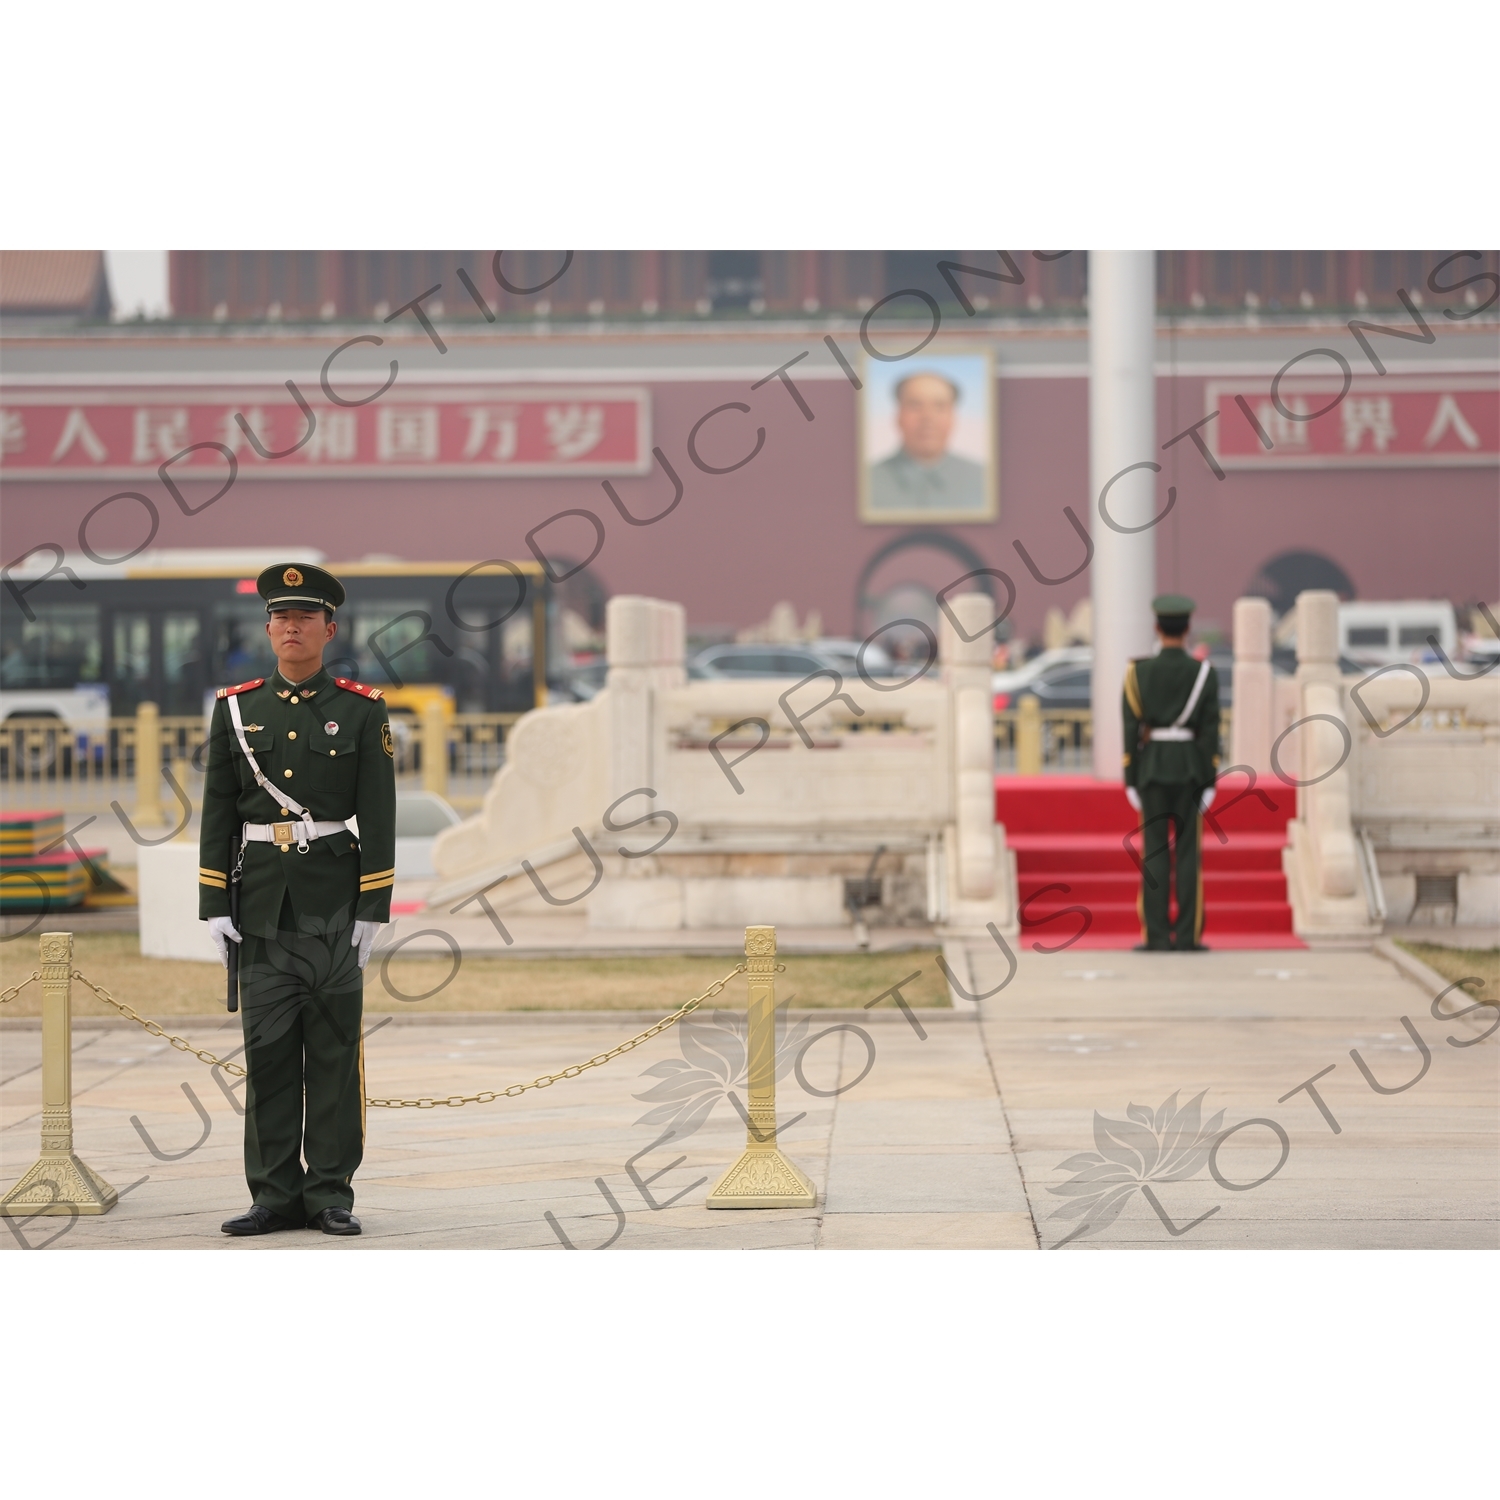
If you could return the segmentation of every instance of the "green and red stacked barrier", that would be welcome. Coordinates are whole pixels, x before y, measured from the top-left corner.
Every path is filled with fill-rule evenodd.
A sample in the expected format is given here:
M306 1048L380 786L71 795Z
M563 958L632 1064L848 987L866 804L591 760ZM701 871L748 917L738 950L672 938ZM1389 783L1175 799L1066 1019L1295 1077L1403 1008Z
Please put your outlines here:
M64 813L50 810L0 813L0 913L62 911L85 905L92 908L135 904L134 895L109 873L106 849L76 850L62 841L65 830Z

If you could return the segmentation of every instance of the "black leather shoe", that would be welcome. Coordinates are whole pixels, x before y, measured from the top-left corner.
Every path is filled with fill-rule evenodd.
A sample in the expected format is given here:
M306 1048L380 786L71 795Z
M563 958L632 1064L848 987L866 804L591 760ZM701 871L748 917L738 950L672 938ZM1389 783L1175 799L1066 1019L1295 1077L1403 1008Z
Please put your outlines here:
M1167 945L1147 943L1142 943L1134 947L1133 951L1142 952L1160 952L1171 951Z
M320 1211L309 1219L307 1228L316 1229L326 1234L342 1236L356 1236L362 1234L361 1223L349 1210L337 1207L331 1207Z
M1204 952L1211 951L1208 945L1200 943L1195 944L1179 945L1173 950L1179 952Z
M295 1229L301 1227L298 1222L281 1217L263 1206L255 1204L244 1214L225 1221L221 1226L222 1232L237 1237L250 1236Z

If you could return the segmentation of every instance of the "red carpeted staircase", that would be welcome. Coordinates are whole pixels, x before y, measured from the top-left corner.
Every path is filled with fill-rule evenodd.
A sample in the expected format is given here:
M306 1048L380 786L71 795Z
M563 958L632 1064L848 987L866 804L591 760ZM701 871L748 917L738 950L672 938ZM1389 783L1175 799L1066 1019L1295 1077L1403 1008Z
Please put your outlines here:
M1120 785L1080 776L1049 775L1032 777L996 776L996 819L1005 825L1007 842L1016 853L1023 939L1029 946L1124 949L1142 941L1137 904L1141 871L1123 842L1139 825ZM1303 948L1294 934L1281 861L1288 821L1295 813L1295 791L1271 777L1263 795L1242 796L1242 775L1221 785L1216 805L1205 819L1203 836L1205 912L1204 943L1220 949ZM1140 855L1139 833L1133 834L1129 846Z

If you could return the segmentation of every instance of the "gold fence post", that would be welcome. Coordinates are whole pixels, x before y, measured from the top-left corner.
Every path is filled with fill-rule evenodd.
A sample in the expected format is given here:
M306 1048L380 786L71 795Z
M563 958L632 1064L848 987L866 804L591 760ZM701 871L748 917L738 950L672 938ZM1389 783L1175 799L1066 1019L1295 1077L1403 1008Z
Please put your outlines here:
M41 1153L37 1162L0 1202L0 1215L15 1217L52 1214L104 1214L117 1202L117 1192L74 1153L71 1105L71 1031L70 988L73 942L72 933L42 933L40 945L43 996Z
M1036 696L1028 693L1021 697L1018 704L1015 731L1015 766L1017 775L1039 775L1042 770L1042 722L1040 704Z
M138 705L135 721L135 739L136 823L142 827L155 827L162 823L160 799L161 785L161 738L160 715L156 703L144 702Z
M421 714L422 780L424 790L446 797L448 776L448 734L443 703L434 701L425 704Z
M816 1205L816 1191L810 1180L783 1154L776 1144L776 1016L775 983L776 936L774 926L746 927L744 947L749 996L748 1007L749 1092L747 1142L744 1152L716 1183L705 1201L709 1209L807 1207Z

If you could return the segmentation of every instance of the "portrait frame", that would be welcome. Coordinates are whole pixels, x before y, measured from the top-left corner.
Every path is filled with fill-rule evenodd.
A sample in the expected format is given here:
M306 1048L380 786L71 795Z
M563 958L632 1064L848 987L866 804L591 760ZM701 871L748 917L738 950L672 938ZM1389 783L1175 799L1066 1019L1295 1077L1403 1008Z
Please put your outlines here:
M914 523L977 524L995 521L999 515L999 449L998 394L991 348L961 345L925 350L896 362L865 357L860 368L862 387L857 397L857 450L860 521L870 524L910 525ZM939 374L959 389L954 430L943 459L956 458L957 503L946 505L925 500L902 504L904 448L896 420L896 387L908 377L926 373ZM967 465L977 466L981 473L974 475Z

